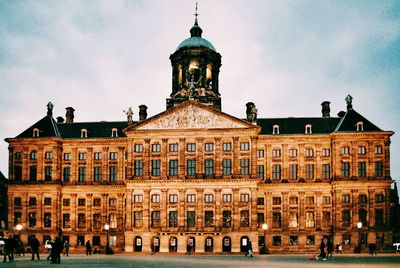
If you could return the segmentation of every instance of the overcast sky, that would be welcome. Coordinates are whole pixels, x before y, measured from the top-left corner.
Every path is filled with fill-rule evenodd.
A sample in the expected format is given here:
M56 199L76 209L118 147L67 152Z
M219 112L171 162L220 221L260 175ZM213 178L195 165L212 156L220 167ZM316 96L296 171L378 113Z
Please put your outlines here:
M199 24L203 30L203 37L210 41L222 56L222 66L220 72L220 89L223 111L241 118L245 118L245 102L255 101L260 117L321 117L321 103L326 100L331 101L331 117L346 109L345 98L347 94L353 95L353 108L382 129L400 132L400 5L400 1L255 1L231 1L199 0ZM147 104L149 117L165 110L165 100L171 92L171 68L169 57L181 41L190 36L189 30L193 24L195 1L181 0L155 1L68 1L14 1L0 0L0 169L7 177L8 169L8 150L3 138L14 137L46 115L46 105L50 100L54 105L54 116L65 116L65 107L75 107L75 121L118 121L127 120L122 110L132 106L135 113L134 120L138 120L138 105ZM394 179L400 178L400 133L393 135L391 145L392 175Z

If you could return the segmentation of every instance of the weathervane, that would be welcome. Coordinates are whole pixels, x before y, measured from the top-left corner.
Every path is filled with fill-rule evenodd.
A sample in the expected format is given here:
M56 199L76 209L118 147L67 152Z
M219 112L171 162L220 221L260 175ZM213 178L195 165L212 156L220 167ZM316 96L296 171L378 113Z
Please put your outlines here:
M195 17L195 24L198 24L198 15L199 15L197 6L198 4L196 1L195 11L195 15L194 13Z

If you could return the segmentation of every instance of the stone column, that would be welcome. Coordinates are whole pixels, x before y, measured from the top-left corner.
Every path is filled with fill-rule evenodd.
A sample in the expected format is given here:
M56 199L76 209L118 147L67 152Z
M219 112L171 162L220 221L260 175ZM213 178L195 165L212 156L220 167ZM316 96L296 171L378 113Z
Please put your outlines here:
M133 214L132 207L132 199L133 191L132 189L128 189L127 194L126 207L125 212L126 222L125 227L127 231L132 231L132 218Z
M197 148L196 167L196 177L199 178L197 177L203 178L204 170L204 159L203 150L204 152L203 143L203 138L196 138Z
M240 227L240 221L239 204L239 188L233 188L233 206L232 221L232 225L233 231L238 231Z
M94 173L93 160L93 148L89 147L87 150L87 164L86 179L87 183L91 183L93 180Z
M70 201L71 209L70 215L71 227L71 231L77 231L77 193L76 195L75 193L70 195L71 197L71 203Z
M93 211L92 212L93 198L92 200L93 194L91 193L87 193L86 196L86 216L87 214L86 220L86 224L87 228L86 229L91 232L93 231L93 223L92 219Z
M160 169L161 169L160 173L161 179L167 179L168 175L169 177L168 162L168 157L167 159L168 153L168 139L166 138L162 138L161 151L161 164Z
M179 152L178 169L178 173L179 179L184 179L185 177L186 171L185 166L186 168L185 155L185 138L179 138L178 149L179 147Z
M196 200L196 211L197 221L196 226L202 230L204 229L204 217L203 204L204 206L203 195L204 189L202 189L198 188L197 190L196 188L197 193ZM197 247L197 240L196 242L196 249Z
M185 212L185 191L184 189L180 189L179 192L179 198L178 215L178 223L179 229L184 229L185 227L185 217L186 219ZM178 245L180 248L179 242Z
M240 160L239 158L240 154L240 150L239 137L233 137L233 164L232 169L233 173L233 178L241 176L240 175Z
M122 192L117 194L118 197L117 204L118 205L117 210L117 225L118 231L124 231L124 225L125 227L124 220L124 215L126 215L124 212L124 200L125 194Z
M223 159L222 155L221 138L219 137L217 138L215 138L215 149L214 153L215 165L215 176L216 178L220 178L222 175L222 163Z
M161 198L160 217L160 224L161 230L167 228L168 224L168 210L167 212L168 189L164 188L162 189L161 190Z
M150 177L150 156L151 152L150 143L150 139L145 139L144 149L143 168L143 179L149 179Z

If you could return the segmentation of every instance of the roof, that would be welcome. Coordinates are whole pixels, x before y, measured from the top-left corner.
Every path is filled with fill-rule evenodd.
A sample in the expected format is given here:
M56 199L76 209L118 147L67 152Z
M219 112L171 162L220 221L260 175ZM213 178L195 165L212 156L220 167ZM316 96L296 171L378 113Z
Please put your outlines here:
M62 138L81 138L81 129L87 129L87 138L106 138L111 137L112 129L118 129L118 137L126 137L122 130L128 126L127 121L117 122L108 122L104 121L102 122L87 122L65 123L57 123L57 126L60 132Z
M363 125L363 131L382 131L381 129L376 126L364 117L354 110L353 109L349 109L343 117L342 119L335 130L335 132L352 132L357 131L357 123L362 121Z
M39 128L39 137L60 137L60 133L58 131L55 120L50 116L46 116L40 120L27 129L19 135L18 134L17 138L29 138L33 137L33 130L37 128L38 130Z
M187 47L205 47L210 49L216 52L216 50L212 44L207 40L201 37L190 37L181 42L178 46L176 50L177 51L182 48Z

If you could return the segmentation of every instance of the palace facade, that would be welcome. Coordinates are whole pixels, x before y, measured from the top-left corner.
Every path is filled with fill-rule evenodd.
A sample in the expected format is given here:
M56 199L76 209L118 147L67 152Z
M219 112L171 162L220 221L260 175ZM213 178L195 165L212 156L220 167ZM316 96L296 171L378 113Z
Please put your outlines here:
M6 139L9 145L8 225L26 244L30 236L36 235L43 245L48 238L60 235L71 243L71 249L78 248L89 239L95 248L103 249L107 243L116 251L135 252L245 252L250 239L256 253L265 242L270 252L312 252L317 250L322 239L330 236L335 244L342 243L345 251L352 251L357 244L376 243L380 249L392 244L390 204L391 180L390 173L390 137L395 133L382 130L358 113L353 107L351 95L346 98L347 108L336 117L330 117L329 101L322 102L322 117L292 118L258 118L255 103L246 103L246 119L240 119L222 112L218 78L221 65L221 56L210 42L204 39L196 17L194 26L190 29L191 37L181 42L170 58L172 66L172 91L166 103L166 110L148 119L145 105L140 106L139 121L133 121L131 112L127 111L127 120L122 122L74 122L74 109L68 106L65 121L60 117L53 119L53 105L49 103L44 117L16 137ZM22 225L22 231L16 231L17 223Z

